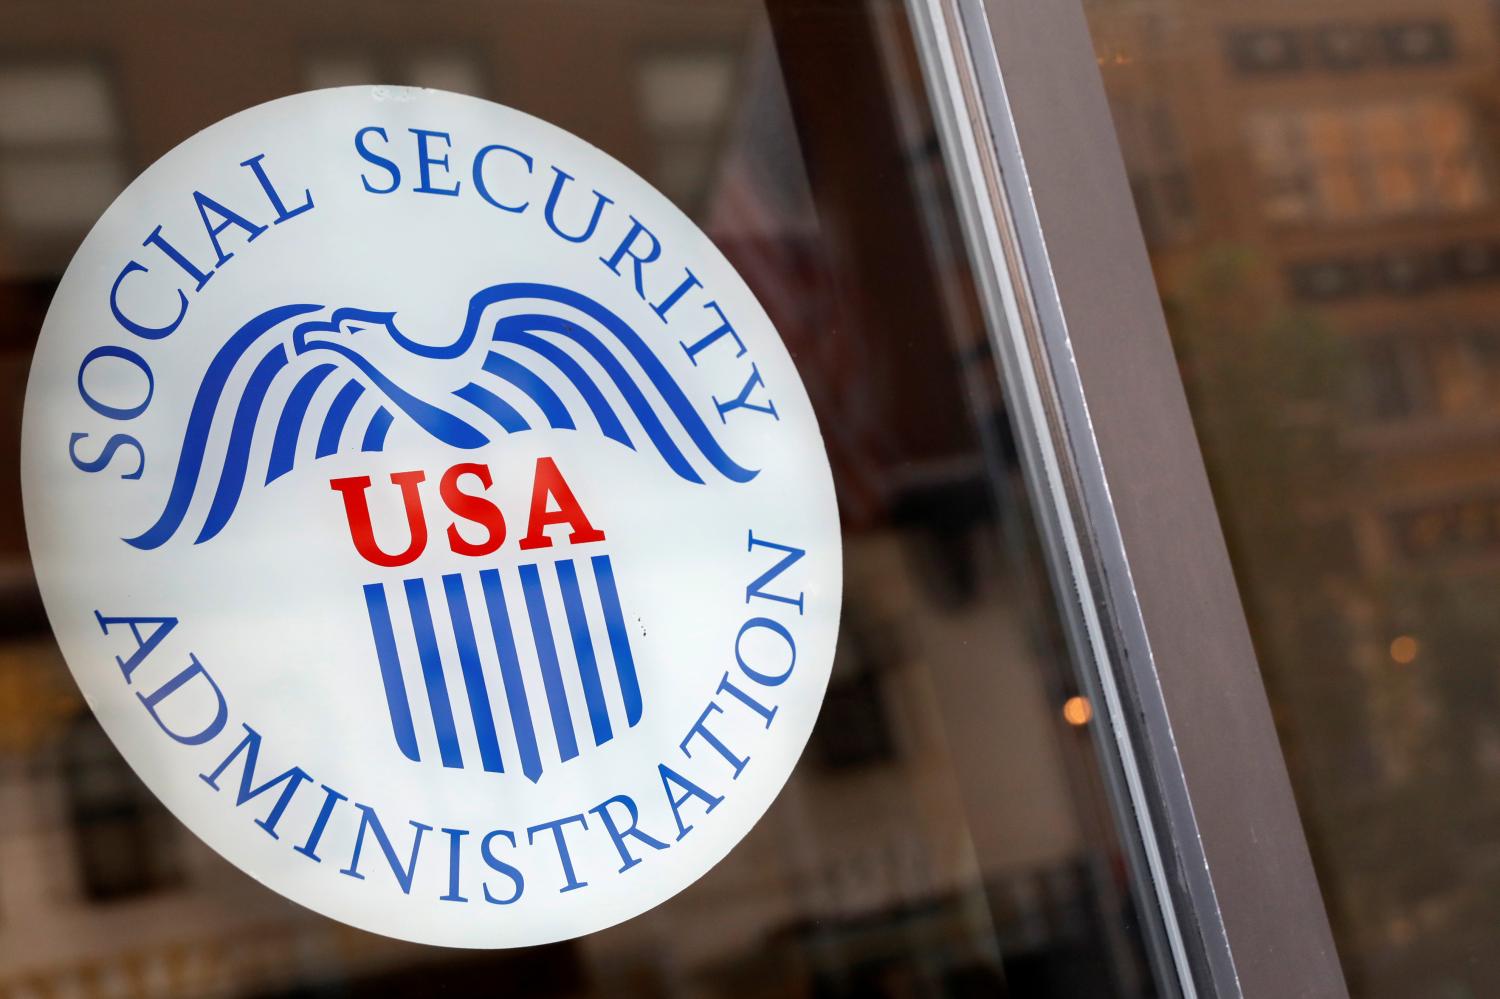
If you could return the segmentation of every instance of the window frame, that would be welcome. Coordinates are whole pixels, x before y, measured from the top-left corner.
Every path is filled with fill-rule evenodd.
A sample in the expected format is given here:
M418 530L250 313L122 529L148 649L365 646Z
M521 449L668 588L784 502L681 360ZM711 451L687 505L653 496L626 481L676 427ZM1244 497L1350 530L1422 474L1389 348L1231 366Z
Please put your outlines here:
M1205 471L1080 0L904 0L912 20L1007 398L1056 587L1083 682L1109 724L1095 726L1122 829L1136 832L1130 859L1144 913L1154 904L1160 919L1145 932L1164 987L1184 996L1348 996Z

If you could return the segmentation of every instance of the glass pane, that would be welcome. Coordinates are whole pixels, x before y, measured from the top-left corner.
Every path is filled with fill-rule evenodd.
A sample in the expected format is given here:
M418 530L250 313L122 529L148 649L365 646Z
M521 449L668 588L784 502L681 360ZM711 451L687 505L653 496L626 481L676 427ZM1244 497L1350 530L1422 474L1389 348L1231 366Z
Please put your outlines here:
M890 0L851 4L640 2L267 3L230 10L183 0L90 7L22 0L8 4L0 76L0 376L8 400L0 416L0 996L559 995L638 996L1147 997L1165 994L1146 955L1158 931L1152 889L1131 874L1132 820L1110 807L1108 738L1069 661L956 219L903 4ZM521 951L457 951L383 939L300 909L223 860L179 825L133 774L81 700L48 629L27 552L17 475L22 397L35 340L64 267L93 220L134 175L197 131L249 106L310 88L363 84L445 88L501 102L552 122L607 151L676 201L736 266L772 318L809 390L832 461L842 524L846 591L837 658L817 728L789 784L753 832L702 880L646 914L594 935ZM1184 233L1195 212L1177 155L1158 155L1164 137L1187 138L1161 106L1140 116L1138 146L1153 159L1164 233ZM1425 126L1454 152L1444 189L1471 200L1484 185L1463 173L1470 125L1450 120ZM1322 178L1305 183L1309 205L1320 203Z
M1394 0L1373 5L1316 0L1248 6L1187 0L1089 0L1085 5L1168 321L1347 978L1359 997L1479 997L1500 994L1500 872L1490 860L1500 825L1500 661L1500 472L1495 447L1500 408L1500 228L1494 170L1500 148L1492 96L1500 71L1500 25L1494 4L1475 0ZM1130 136L1143 106L1167 115L1174 125L1171 147L1139 150ZM1192 217L1164 219L1157 193L1168 176L1189 186Z

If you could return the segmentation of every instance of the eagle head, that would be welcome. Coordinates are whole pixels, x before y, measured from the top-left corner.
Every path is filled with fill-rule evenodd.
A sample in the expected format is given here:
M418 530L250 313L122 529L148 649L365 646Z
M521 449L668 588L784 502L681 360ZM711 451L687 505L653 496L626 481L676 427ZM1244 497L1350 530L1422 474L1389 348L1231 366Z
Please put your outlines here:
M347 355L377 356L386 352L391 358L404 354L426 359L443 360L461 357L476 341L474 324L469 324L452 343L434 345L408 337L396 325L394 312L376 311L342 306L334 310L328 318L305 321L297 325L293 332L293 348L298 355L317 350L331 350Z
M320 349L358 349L368 345L369 340L382 334L400 345L409 341L395 326L393 312L379 312L353 308L338 308L326 319L311 320L298 325L293 332L293 347L298 354Z

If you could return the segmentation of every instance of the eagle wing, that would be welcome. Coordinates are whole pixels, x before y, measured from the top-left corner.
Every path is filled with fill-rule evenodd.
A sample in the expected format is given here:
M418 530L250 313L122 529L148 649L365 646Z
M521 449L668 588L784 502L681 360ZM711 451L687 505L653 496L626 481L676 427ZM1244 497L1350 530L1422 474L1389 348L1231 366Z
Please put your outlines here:
M676 380L639 334L613 312L586 296L558 286L514 282L485 289L472 298L460 344L471 342L483 324L490 334L479 372L451 395L474 410L470 419L455 413L453 403L435 404L414 396L349 345L332 347L343 362L295 363L314 354L289 354L285 336L264 350L267 335L285 323L323 308L303 303L267 310L240 328L213 357L194 398L166 505L153 525L126 542L139 549L158 549L181 529L197 496L213 491L195 545L210 540L225 529L249 481L253 442L263 426L272 434L264 484L268 485L294 469L301 441L316 427L315 459L348 450L380 452L398 416L441 442L469 450L490 442L489 425L506 434L530 430L538 423L554 429L579 430L578 405L589 413L582 427L634 450L638 439L647 443L676 475L692 483L703 483L702 466L734 482L747 482L758 473L731 460ZM228 437L216 481L210 483L209 448L213 427L228 419ZM348 432L350 418L367 391L381 398L362 430ZM282 399L273 419L262 418L269 397ZM272 392L273 384L296 377L284 396ZM333 394L319 390L342 379ZM241 383L236 400L226 388Z
M558 286L535 283L510 283L487 288L474 296L469 312L470 327L481 322L490 329L490 348L484 355L481 375L453 393L483 412L506 433L530 429L531 423L505 396L520 393L553 429L579 429L579 421L556 389L567 385L589 415L583 425L633 450L642 438L679 477L697 484L705 482L698 468L704 465L733 482L742 483L754 478L758 471L742 467L727 454L675 378L640 335L614 312L583 294ZM495 320L491 307L497 306L505 313Z

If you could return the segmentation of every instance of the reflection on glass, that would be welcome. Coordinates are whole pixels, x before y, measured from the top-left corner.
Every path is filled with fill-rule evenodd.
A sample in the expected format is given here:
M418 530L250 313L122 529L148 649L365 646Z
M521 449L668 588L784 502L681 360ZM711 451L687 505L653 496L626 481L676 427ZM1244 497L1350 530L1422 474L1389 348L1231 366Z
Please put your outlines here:
M479 56L463 48L428 49L395 43L357 48L340 43L330 48L311 50L305 57L302 72L303 86L294 89L318 89L360 85L414 86L482 96L487 90Z
M1261 110L1247 116L1246 131L1265 194L1264 211L1270 221L1285 223L1336 223L1467 212L1478 208L1489 198L1475 143L1475 123L1471 109L1453 100L1403 98L1335 108Z
M692 210L700 204L717 163L716 154L730 100L739 53L720 44L711 47L653 52L642 57L639 66L639 108L646 128L657 143L658 182L662 191L680 205Z
M0 73L0 143L8 147L74 143L99 143L115 139L120 131L106 77L100 68L87 62L39 63L6 66Z
M1500 823L1500 454L1494 446L1500 425L1500 219L1495 202L1500 25L1495 6L1482 0L1397 0L1372 5L1323 0L1244 5L1165 0L1091 0L1087 5L1099 62L1116 115L1168 319L1347 976L1357 996L1478 998L1500 994L1500 878L1493 847ZM1128 107L1161 107L1174 123L1173 154L1198 206L1196 229L1164 239L1155 201L1139 195L1154 174L1130 153Z
M121 147L122 131L108 77L101 67L82 60L49 60L0 65L0 219L12 237L7 241L13 270L45 269L58 241L69 242L81 236L121 190L127 179Z
M102 36L71 6L28 4L0 58L0 399L21 399L31 347L65 260L110 191L182 138L239 109L297 89L365 83L427 85L496 98L583 136L630 165L692 214L745 277L787 341L817 410L835 472L845 533L846 613L832 682L818 728L790 784L752 834L700 883L637 919L578 941L514 952L453 952L376 938L299 909L213 856L143 791L89 717L49 638L26 560L16 472L20 405L0 407L0 997L462 995L757 997L1150 997L1158 993L1143 953L1154 917L1140 915L1095 755L1097 719L1067 664L902 5L892 0L855 4L448 4L406 9L340 3L235 12L171 0L132 8L133 30ZM1152 180L1173 226L1192 220L1175 157ZM202 51L279 53L276 58L226 59L204 79ZM111 182L63 168L108 156L118 172ZM34 226L66 234L50 257L32 252ZM1150 154L1170 119L1154 112L1139 147ZM78 58L39 75L25 59L64 56L72 43ZM190 31L193 45L159 44Z

